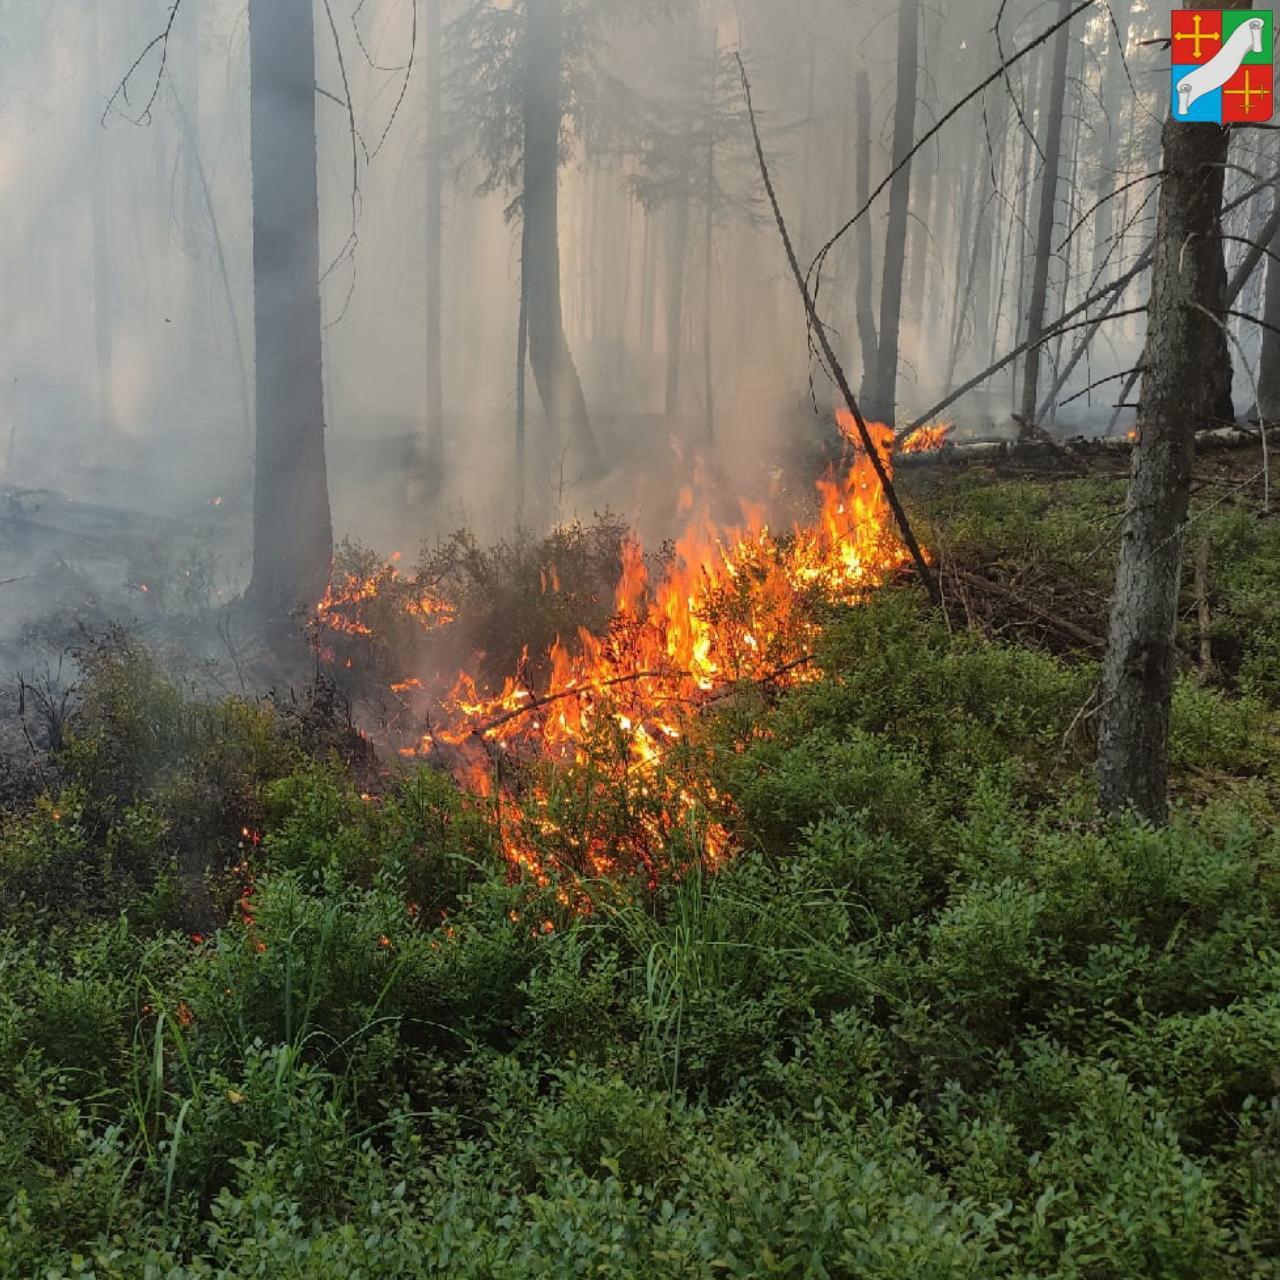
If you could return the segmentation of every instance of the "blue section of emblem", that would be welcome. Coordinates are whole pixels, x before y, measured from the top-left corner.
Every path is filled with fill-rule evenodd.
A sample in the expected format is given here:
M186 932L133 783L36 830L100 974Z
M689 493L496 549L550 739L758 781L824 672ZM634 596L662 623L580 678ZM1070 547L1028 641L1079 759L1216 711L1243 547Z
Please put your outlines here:
M1179 110L1178 86L1185 77L1197 70L1195 64L1172 66L1172 104L1174 118L1187 122L1223 123L1223 90L1219 88L1208 93L1193 102L1188 113L1184 115Z

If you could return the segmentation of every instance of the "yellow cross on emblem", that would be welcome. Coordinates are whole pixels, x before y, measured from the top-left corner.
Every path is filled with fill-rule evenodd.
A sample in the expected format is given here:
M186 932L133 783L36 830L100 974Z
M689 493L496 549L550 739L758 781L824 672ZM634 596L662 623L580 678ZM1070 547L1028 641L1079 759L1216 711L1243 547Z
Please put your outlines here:
M1254 97L1266 98L1269 94L1269 90L1263 86L1251 86L1249 69L1245 68L1243 88L1224 90L1228 94L1243 97L1243 110L1246 115L1250 114L1252 101Z
M1221 35L1217 33L1205 33L1201 31L1202 15L1196 13L1194 17L1194 31L1190 33L1178 33L1173 36L1175 41L1184 41L1189 40L1194 41L1193 57L1198 61L1202 56L1201 42L1206 41L1221 41Z

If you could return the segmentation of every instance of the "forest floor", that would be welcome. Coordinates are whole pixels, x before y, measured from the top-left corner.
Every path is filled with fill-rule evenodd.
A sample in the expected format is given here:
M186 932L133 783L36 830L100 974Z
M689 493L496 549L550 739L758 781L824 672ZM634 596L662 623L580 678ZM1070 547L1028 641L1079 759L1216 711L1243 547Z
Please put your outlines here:
M1227 452L1199 462L1179 639L1184 661L1172 712L1173 820L1166 831L1095 819L1091 767L1097 663L1124 495L1123 464L914 472L903 486L947 596L939 612L908 579L887 584L862 605L825 609L814 679L782 691L749 689L706 710L670 768L708 794L734 853L705 871L685 830L668 831L659 875L537 887L500 856L510 819L430 765L376 759L347 718L376 712L342 670L267 699L193 680L194 664L168 661L206 615L169 608L182 624L85 636L67 703L29 691L3 783L0 879L0 1276L545 1277L1280 1277L1280 518L1262 515L1258 457ZM575 620L601 624L622 529L606 520L541 543L451 549L460 578L495 671ZM589 753L555 775L561 804L605 765ZM625 808L581 818L629 839ZM535 584L551 563L562 583L553 600Z

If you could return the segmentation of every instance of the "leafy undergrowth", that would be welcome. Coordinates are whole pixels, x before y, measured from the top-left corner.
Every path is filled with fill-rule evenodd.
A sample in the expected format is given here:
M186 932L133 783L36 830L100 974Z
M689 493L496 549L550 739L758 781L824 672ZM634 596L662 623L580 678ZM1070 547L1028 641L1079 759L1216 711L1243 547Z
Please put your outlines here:
M907 588L829 618L820 658L824 678L773 700L753 691L722 704L683 759L721 794L740 854L714 876L695 872L664 886L594 885L594 909L571 915L552 893L509 881L488 807L425 767L375 783L346 736L286 707L186 702L145 654L117 643L92 663L38 802L7 817L0 840L0 1268L3 1276L546 1277L1280 1277L1280 739L1263 638L1277 606L1275 536L1222 513L1221 626L1239 628L1241 660L1222 688L1184 679L1174 712L1175 820L1166 832L1093 819L1089 759L1091 663L948 628Z
M948 612L958 627L977 626L991 636L1033 644L1066 655L1090 649L1079 633L1104 637L1125 495L1124 476L1107 473L1050 481L1004 478L976 469L929 487L926 479L919 501L926 543L938 552L943 583L949 587ZM1258 519L1261 496L1255 454L1211 455L1200 463L1186 540L1184 588L1178 638L1189 665L1200 661L1201 629L1194 562L1202 559L1212 661L1201 683L1261 699L1276 709L1280 704L1280 518ZM983 588L983 579L1005 589L992 593Z

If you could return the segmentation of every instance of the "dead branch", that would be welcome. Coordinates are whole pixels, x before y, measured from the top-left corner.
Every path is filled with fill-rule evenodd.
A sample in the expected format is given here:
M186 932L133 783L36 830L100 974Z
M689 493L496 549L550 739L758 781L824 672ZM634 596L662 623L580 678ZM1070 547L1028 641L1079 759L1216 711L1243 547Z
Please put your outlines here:
M1085 630L1069 620L1026 599L1014 590L984 577L958 569L951 569L954 576L967 585L977 590L984 591L1019 607L1032 616L1045 623L1065 637L1073 640L1087 648L1102 650L1105 646L1105 640Z
M141 112L135 117L122 112L116 112L135 125L141 127L148 126L152 118L152 109L158 97L167 65L169 40L183 0L173 0L164 29L149 42L131 65L109 98L99 122L104 126L107 118L115 108L116 101L122 98L127 104L129 95L128 86L131 78L154 49L160 48L160 61L149 97Z
M802 272L780 208L765 156L756 119L749 80L740 54L736 54L758 161L763 181L794 278L803 299L809 324L816 333L830 371L856 424L859 436L895 517L900 532L928 594L935 605L941 605L941 598L936 581L919 545L880 453L874 442L843 369L833 350L825 328L818 317L814 301Z
M805 276L806 288L808 280L818 273L813 292L815 297L820 291L822 268L830 252L839 241L866 213L899 172L910 165L915 155L936 136L971 102L980 96L995 82L1007 76L1008 69L1045 43L1063 26L1068 24L1081 13L1094 6L1097 0L1085 0L1008 59L1002 59L1001 65L981 83L950 108L931 129L925 132L901 160L872 192L859 210L840 227L818 251Z

